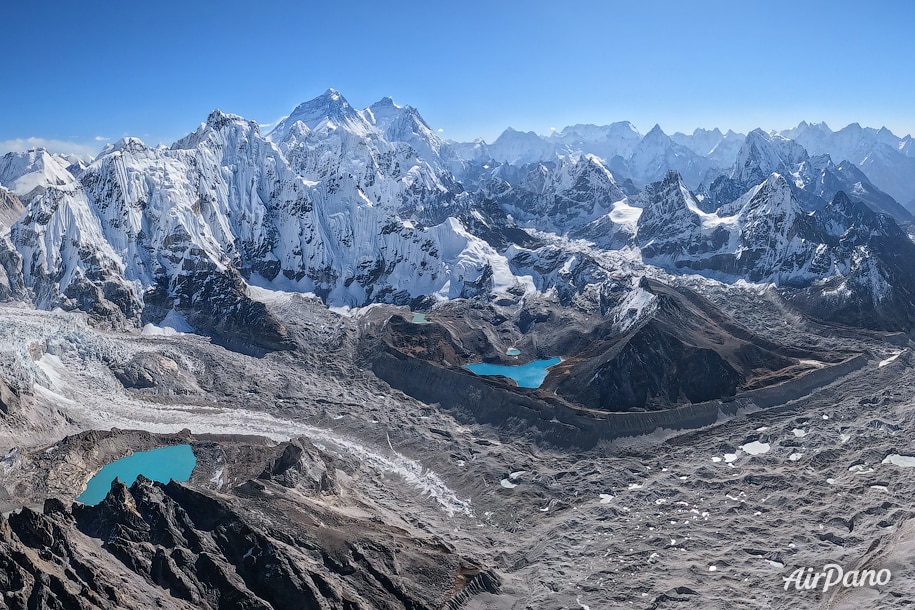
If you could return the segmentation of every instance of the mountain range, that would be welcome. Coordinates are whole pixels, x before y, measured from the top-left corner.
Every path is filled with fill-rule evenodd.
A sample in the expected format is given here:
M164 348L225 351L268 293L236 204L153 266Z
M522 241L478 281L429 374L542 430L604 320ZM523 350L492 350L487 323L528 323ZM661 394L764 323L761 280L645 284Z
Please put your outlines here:
M491 143L446 141L415 109L386 98L362 109L332 90L299 105L268 131L253 121L215 109L190 133L167 147L124 137L88 160L35 149L0 158L0 608L409 608L413 609L673 607L797 607L798 592L782 587L784 577L823 561L892 571L889 585L842 589L816 598L848 608L903 608L911 605L911 456L915 309L915 228L911 138L853 125L838 131L806 122L789 131L665 133L658 125L643 135L630 123L570 126L547 136L508 130ZM82 504L87 483L124 456L175 445L191 450L195 460L186 482L113 482L100 505Z
M298 106L266 135L254 121L216 110L192 133L166 148L128 137L106 147L89 163L39 150L6 154L0 161L0 298L32 301L37 307L86 311L99 323L117 327L152 324L195 330L238 349L283 349L286 330L252 294L252 287L316 294L329 306L358 307L381 302L425 309L443 300L466 298L522 300L528 295L551 293L593 300L612 279L582 261L612 254L632 263L632 277L652 271L703 276L715 281L773 284L801 311L823 319L891 330L909 329L915 321L915 246L908 234L915 223L910 211L915 195L915 151L910 138L852 125L835 132L820 123L778 133L705 131L667 136L658 125L643 136L629 123L570 126L548 137L508 129L493 142L457 143L441 139L414 108L385 99L358 110L334 89ZM600 305L608 316L619 315L622 302Z

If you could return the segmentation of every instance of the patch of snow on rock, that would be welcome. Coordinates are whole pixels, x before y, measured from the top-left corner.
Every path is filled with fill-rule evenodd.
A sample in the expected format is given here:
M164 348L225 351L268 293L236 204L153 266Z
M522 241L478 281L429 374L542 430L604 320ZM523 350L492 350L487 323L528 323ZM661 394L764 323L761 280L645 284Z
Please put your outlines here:
M740 447L741 450L750 455L760 455L766 453L770 450L770 445L767 443L763 443L758 441L754 441L744 445Z
M885 359L879 362L878 367L881 368L890 364L896 360L906 350L901 350L892 356Z
M898 454L890 454L883 459L882 464L892 464L901 467L910 468L915 467L915 456L909 456Z

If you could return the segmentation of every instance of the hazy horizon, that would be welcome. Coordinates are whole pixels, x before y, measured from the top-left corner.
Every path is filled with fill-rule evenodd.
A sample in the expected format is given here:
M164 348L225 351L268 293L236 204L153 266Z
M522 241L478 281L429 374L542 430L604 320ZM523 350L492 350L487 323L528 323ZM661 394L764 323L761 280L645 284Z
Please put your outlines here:
M493 140L507 127L544 134L571 124L605 124L628 119L644 133L658 122L666 133L691 133L695 127L736 131L789 129L802 121L828 123L834 130L855 122L876 128L885 126L901 137L915 132L915 117L909 109L915 86L899 69L908 56L908 25L915 10L905 3L884 3L849 12L821 0L797 5L781 0L756 6L713 0L698 7L655 0L615 3L584 1L561 6L544 2L470 3L420 6L403 1L380 4L356 1L342 6L309 5L283 0L266 7L241 0L224 1L218 9L168 0L155 5L131 7L108 1L92 12L77 4L46 7L21 2L8 7L8 23L16 23L0 43L7 57L21 58L8 79L10 94L0 100L0 150L43 143L95 155L105 143L127 135L166 145L192 131L215 108L269 125L332 86L359 109L385 96L418 108L428 123L444 137L456 141Z

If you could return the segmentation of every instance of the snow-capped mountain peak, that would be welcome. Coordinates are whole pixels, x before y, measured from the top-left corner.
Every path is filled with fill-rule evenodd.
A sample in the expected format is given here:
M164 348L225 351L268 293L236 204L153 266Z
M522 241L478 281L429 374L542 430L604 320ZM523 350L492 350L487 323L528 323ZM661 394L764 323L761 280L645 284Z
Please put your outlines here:
M555 159L557 150L556 145L532 131L525 132L516 130L509 126L493 143L488 146L488 153L497 161L520 165Z
M411 145L420 158L430 161L441 161L443 141L426 122L415 108L408 105L402 106L395 104L392 98L386 97L362 111L366 120L375 127L383 138L389 142L403 142Z
M701 128L697 128L689 135L678 132L670 136L672 140L680 144L689 148L701 156L709 156L725 137L717 127L710 130Z
M350 105L348 101L338 92L333 89L328 89L325 93L296 107L290 115L278 123L268 136L273 142L280 142L284 140L290 129L297 122L302 122L311 131L333 131L341 128L361 137L367 136L371 132L372 127L362 114Z
M708 172L714 167L714 163L707 158L699 155L687 147L677 143L656 124L635 147L631 156L624 164L625 171L635 181L645 184L661 179L666 179L665 173L669 170L676 170L686 184L693 188L697 187L705 179Z
M55 186L62 187L73 183L74 179L67 169L70 164L68 160L61 156L50 153L42 147L22 153L11 152L0 158L0 184L21 198L26 196L39 187Z
M667 135L663 130L660 125L656 123L648 133L644 136L643 141L646 140L664 140L669 139Z
M624 140L640 140L641 136L633 124L628 121L621 121L602 126L590 124L577 124L565 127L560 131L553 132L551 136L568 144L576 144L595 143L605 140L619 139Z
M123 151L136 152L148 150L149 148L141 139L128 136L120 139L115 142L106 144L99 154L99 157L114 153Z
M739 152L736 164L731 175L740 184L747 187L765 180L770 174L775 173L790 175L797 166L808 159L808 153L803 147L795 142L777 134L768 134L760 129L755 129L748 134L744 143Z
M378 128L383 133L390 124L402 118L403 114L408 114L414 112L414 108L397 105L391 97L385 97L370 106L365 110L367 120Z
M206 122L200 124L196 131L177 141L170 147L174 150L188 150L198 148L205 140L214 138L214 134L231 130L248 134L261 138L260 128L257 122L246 119L238 115L225 113L217 109L209 114ZM144 149L137 149L130 152L140 152ZM297 120L296 125L302 125Z

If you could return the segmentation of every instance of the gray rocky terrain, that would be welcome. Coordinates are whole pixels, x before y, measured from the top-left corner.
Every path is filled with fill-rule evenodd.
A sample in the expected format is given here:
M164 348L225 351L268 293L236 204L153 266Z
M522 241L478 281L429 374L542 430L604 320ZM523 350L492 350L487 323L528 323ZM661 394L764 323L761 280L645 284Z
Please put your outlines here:
M667 137L658 126L643 138L630 125L573 127L549 140L509 131L492 147L445 142L414 109L386 98L361 111L332 89L297 107L267 134L256 122L214 110L197 130L166 148L123 137L84 163L40 149L0 156L0 604L10 608L437 608L482 610L560 608L911 608L913 437L912 329L915 322L915 246L911 213L867 176L870 162L829 157L839 143L763 132ZM140 450L190 443L199 461L186 483L115 485L98 507L75 502L91 477L109 462ZM875 587L786 588L790 574L811 574L827 565L892 572ZM539 387L467 371L467 364L514 365L557 358ZM861 132L862 150L873 148L869 132Z
M458 368L474 356L503 361L506 346L518 345L524 360L550 354L596 328L586 311L570 309L557 320L541 314L547 303L495 306L457 300L426 313L431 324L411 324L407 309L379 305L340 317L309 297L279 293L259 294L299 347L257 356L229 350L197 335L147 335L93 328L77 315L4 307L4 457L0 460L1 556L8 570L3 601L9 607L89 607L231 607L295 607L278 595L312 596L326 607L603 608L677 608L907 607L914 595L908 554L914 478L909 456L915 386L911 381L912 349L907 335L830 326L791 312L776 294L749 287L738 291L683 280L682 290L694 289L750 335L785 346L791 374L760 392L747 386L728 401L704 403L713 418L694 420L694 430L667 429L650 411L621 413L607 425L631 425L634 432L588 436L584 421L614 414L587 410L553 391L566 368L551 373L543 389L527 390L499 378L477 378ZM118 486L98 508L70 506L90 476L104 464L131 451L190 441L200 461L188 484ZM890 568L894 577L886 587L827 591L785 591L783 578L796 568L828 564ZM429 366L412 386L393 375L387 383L371 372L381 353ZM244 555L252 548L273 548L277 580L261 581Z
M252 476L242 483L219 483L219 491L139 480L129 489L117 481L101 505L67 507L57 499L46 500L40 512L27 509L9 514L0 527L0 557L5 605L10 608L294 608L429 608L456 607L480 593L499 593L499 578L472 558L458 554L452 546L390 516L384 519L369 507L345 498L346 470L353 471L304 439L268 448L262 443L251 445L237 439L216 441L189 439L203 460L195 476L216 471L211 480L221 482L227 461L251 466L261 457L272 454L259 474L232 471L232 475ZM129 433L110 436L93 433L68 438L60 453L78 454L80 449L94 451L99 442L117 445L173 440Z

